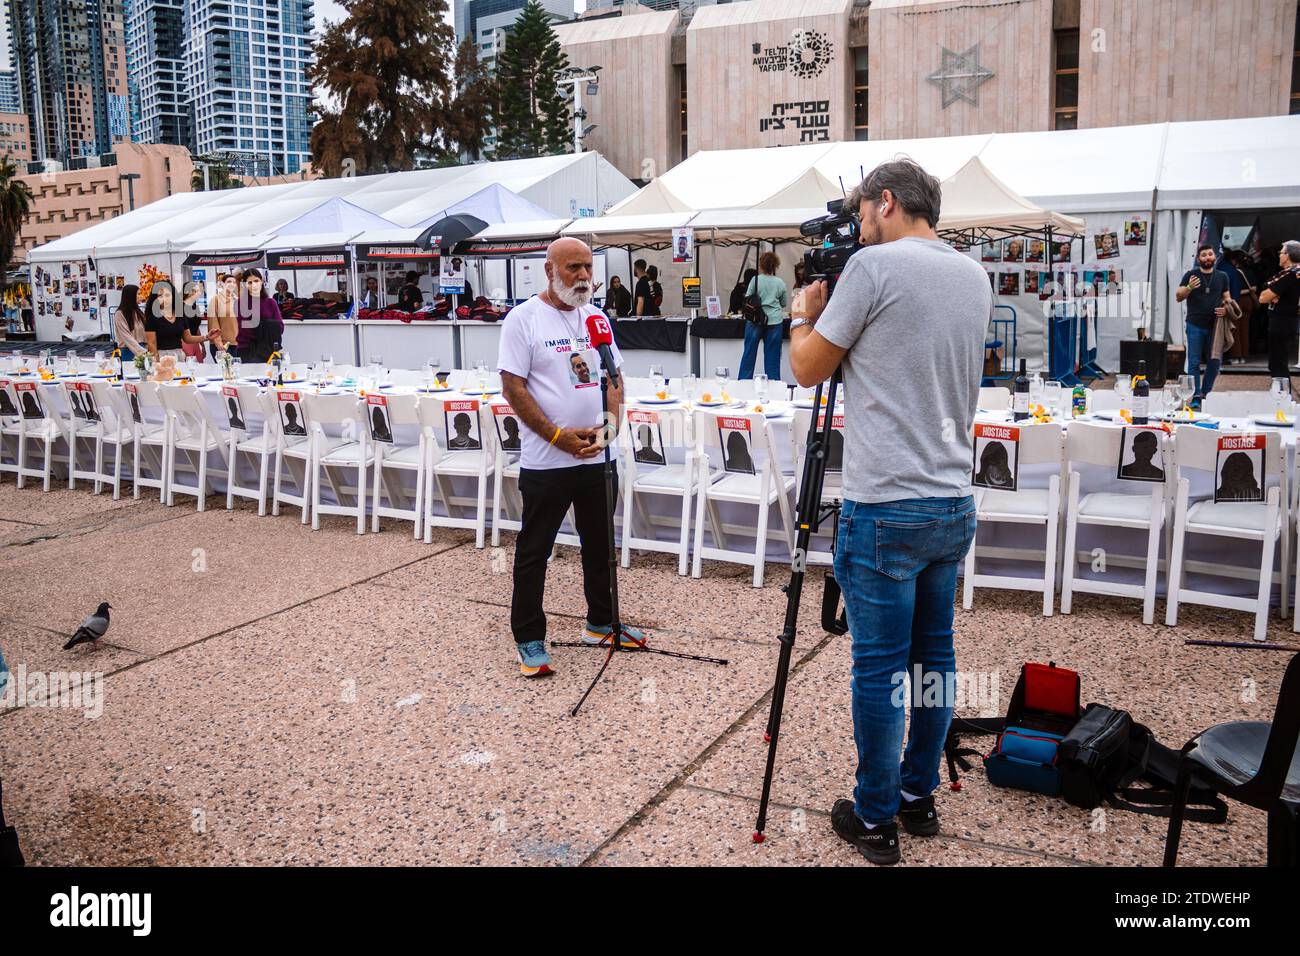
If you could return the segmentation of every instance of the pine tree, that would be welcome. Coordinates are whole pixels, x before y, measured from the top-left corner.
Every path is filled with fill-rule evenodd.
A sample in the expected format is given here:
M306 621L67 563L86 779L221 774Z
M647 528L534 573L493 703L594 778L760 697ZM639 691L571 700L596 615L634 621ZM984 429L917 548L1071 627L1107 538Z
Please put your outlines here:
M327 29L316 45L316 61L307 74L312 83L326 94L332 105L322 109L311 137L312 162L326 177L413 169L418 158L435 147L452 95L448 66L454 50L454 30L445 22L446 0L341 0L347 17Z
M536 0L528 0L516 22L497 64L498 100L497 116L498 140L495 159L520 158L559 154L568 151L572 141L571 110L565 92L556 82L569 65L556 37L546 12Z
M454 70L457 88L456 95L449 109L445 130L447 150L450 155L476 161L482 157L484 150L484 140L491 130L495 93L495 79L479 59L478 46L473 38L468 37L458 46Z

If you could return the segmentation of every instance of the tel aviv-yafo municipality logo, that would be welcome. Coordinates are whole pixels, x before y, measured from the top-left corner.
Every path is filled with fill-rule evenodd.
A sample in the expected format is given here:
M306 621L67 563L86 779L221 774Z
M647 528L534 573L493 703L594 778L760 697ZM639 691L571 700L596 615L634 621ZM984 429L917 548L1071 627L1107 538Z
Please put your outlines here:
M819 31L801 29L793 32L788 45L764 48L760 43L752 43L753 63L762 73L792 71L799 79L811 79L821 75L833 58L833 44L827 36Z

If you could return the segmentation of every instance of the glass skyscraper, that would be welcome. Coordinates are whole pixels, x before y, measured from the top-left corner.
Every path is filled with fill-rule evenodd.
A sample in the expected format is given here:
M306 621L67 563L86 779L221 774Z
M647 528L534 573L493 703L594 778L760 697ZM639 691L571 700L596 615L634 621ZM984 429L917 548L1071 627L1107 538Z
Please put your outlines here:
M312 60L313 0L185 0L184 73L187 84L191 147L196 156L218 155L229 159L237 172L262 176L297 172L310 158L309 142L312 120L309 110L312 96L305 73Z

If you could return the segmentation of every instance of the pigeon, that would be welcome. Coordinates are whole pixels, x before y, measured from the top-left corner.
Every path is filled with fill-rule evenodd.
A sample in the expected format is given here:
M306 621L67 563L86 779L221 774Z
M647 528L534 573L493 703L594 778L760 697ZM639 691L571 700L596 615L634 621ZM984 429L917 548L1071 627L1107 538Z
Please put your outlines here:
M63 650L69 650L78 645L90 642L95 650L99 650L99 642L108 629L110 621L109 611L112 606L107 602L102 602L94 613L83 620L71 638L64 646Z

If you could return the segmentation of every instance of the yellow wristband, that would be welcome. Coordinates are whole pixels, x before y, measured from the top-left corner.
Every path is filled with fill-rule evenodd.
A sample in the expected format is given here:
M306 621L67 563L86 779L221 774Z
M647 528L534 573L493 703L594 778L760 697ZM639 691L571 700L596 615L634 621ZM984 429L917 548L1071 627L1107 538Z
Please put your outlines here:
M560 436L562 430L558 425L553 436L549 443L552 447L556 442Z

